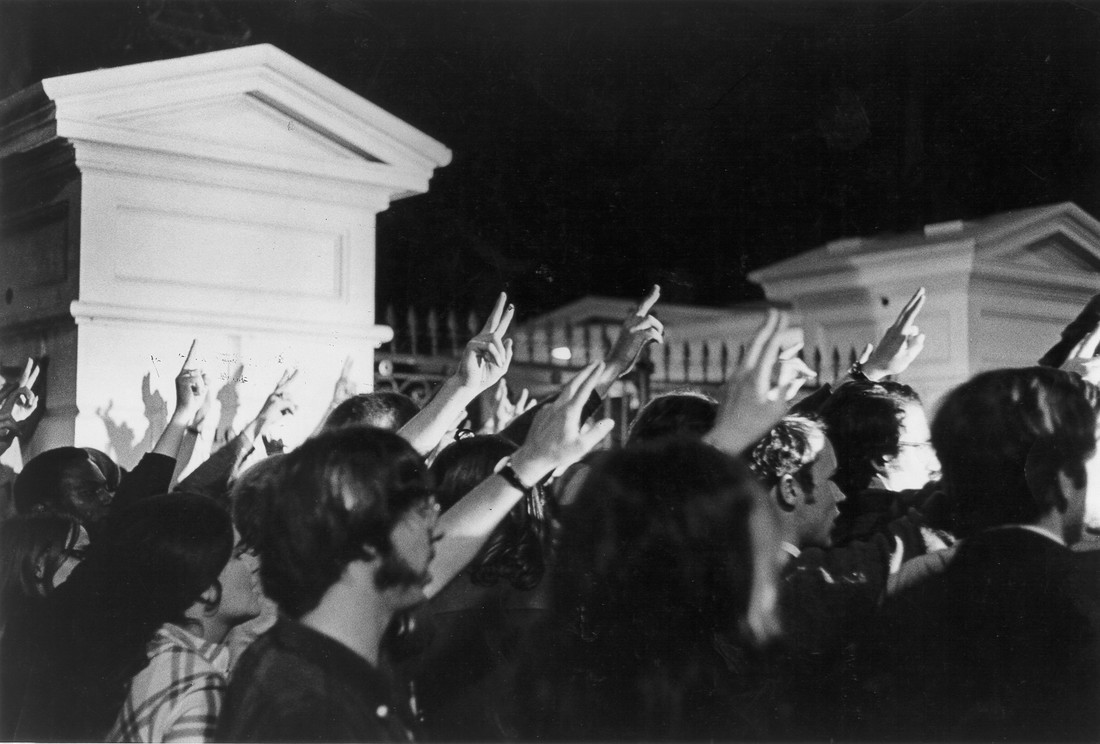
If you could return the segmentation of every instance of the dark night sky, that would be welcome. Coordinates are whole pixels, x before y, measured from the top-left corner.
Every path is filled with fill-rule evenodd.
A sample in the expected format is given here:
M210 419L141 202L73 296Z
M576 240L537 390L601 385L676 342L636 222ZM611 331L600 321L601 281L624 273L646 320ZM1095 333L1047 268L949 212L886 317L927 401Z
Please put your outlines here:
M295 2L68 2L0 0L0 97L44 77L261 42L272 43L451 147L456 159L435 175L429 194L399 202L379 218L379 302L479 306L503 284L527 313L543 311L588 293L635 296L656 280L669 300L719 306L760 296L745 272L837 237L914 229L923 224L1070 199L1100 217L1100 4L1081 2L1012 3L880 3L520 2L369 2L342 0Z

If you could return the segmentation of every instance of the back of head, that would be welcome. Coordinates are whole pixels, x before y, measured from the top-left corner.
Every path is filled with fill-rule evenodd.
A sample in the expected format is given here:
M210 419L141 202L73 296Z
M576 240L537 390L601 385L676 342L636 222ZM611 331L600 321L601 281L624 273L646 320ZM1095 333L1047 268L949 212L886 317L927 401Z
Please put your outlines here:
M1048 454L1032 461L1032 482L1049 482L1061 471L1079 486L1084 486L1084 462L1095 447L1096 414L1086 395L1085 384L1078 376L1058 370L1038 367L996 370L979 374L950 392L940 407L932 426L932 439L941 459L943 484L959 508L962 534L1005 524L1031 524L1051 509L1066 510L1066 500L1058 489L1031 489L1028 483L1028 459L1035 447ZM1045 473L1036 473L1036 467L1045 469Z
M63 657L58 678L57 703L67 709L62 716L70 729L63 735L89 740L101 738L115 719L126 693L128 680L147 664L146 647L158 628L165 623L186 624L185 612L212 586L218 587L218 579L232 552L234 537L229 515L215 500L194 494L172 493L145 498L113 515L111 525L91 547L81 569L55 593L62 598L61 612L67 613L66 631L59 644Z
M264 528L264 512L274 498L277 491L277 479L278 467L285 454L279 453L265 458L242 473L230 491L233 521L239 532L242 544L251 547L255 547Z
M543 491L540 486L518 503L494 530L466 571L472 583L484 586L492 586L503 580L520 590L529 590L539 583L545 571L545 551L548 531ZM499 461L515 452L518 446L499 435L480 435L458 441L442 450L430 468L437 498L444 512L491 474Z
M630 446L674 436L682 436L699 439L713 428L717 415L718 405L716 400L704 394L691 391L678 391L659 396L648 402L638 414L631 426L626 444Z
M548 723L544 733L558 736L686 738L707 734L705 721L691 720L693 711L707 707L715 692L716 637L735 643L748 642L745 630L757 569L775 564L775 535L761 536L757 528L767 500L752 474L738 462L697 441L669 439L607 454L597 459L574 505L565 515L553 589L554 624L558 636L532 671L535 715ZM774 574L760 570L759 576L774 582Z
M812 417L800 415L788 415L783 418L758 442L746 452L745 460L766 488L773 488L785 475L791 475L805 484L809 472L819 452L814 446L814 439L825 434L824 424Z
M351 425L365 425L396 432L419 412L419 408L411 398L400 393L388 391L381 391L355 395L339 404L326 419L324 431Z
M262 511L263 528L255 542L261 559L261 578L265 593L289 615L298 618L315 607L351 561L368 557L368 550L384 555L392 550L390 534L395 524L409 509L429 498L425 465L406 440L390 432L364 426L351 426L322 433L308 440L273 467L274 497Z
M14 486L14 505L18 514L45 513L68 514L68 500L63 481L64 476L73 466L90 460L89 453L83 449L74 447L60 447L41 453L30 460L17 477Z
M832 394L820 411L820 416L826 426L837 457L838 465L835 481L845 494L852 496L867 488L885 458L898 455L902 415L907 404L920 403L920 398L910 386L891 381L873 382L856 381L843 384Z

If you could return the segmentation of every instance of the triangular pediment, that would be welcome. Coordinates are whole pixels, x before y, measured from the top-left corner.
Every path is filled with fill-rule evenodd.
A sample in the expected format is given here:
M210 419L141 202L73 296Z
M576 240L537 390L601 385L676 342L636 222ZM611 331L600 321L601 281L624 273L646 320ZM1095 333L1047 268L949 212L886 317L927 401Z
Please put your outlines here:
M271 168L321 178L336 178L389 188L393 198L425 191L433 170L450 162L451 151L424 133L273 46L261 45L44 79L33 93L19 93L0 104L0 157L42 145L56 138L123 151L159 153L189 162L211 160L253 168ZM38 106L31 116L23 109Z
M1100 256L1088 248L1079 244L1064 234L1055 234L1043 239L1012 247L999 255L996 260L999 264L1016 266L1039 270L1066 272L1077 271L1086 271L1100 273Z
M313 160L335 159L345 161L386 162L382 158L322 128L299 113L281 110L263 97L248 93L240 93L211 99L185 102L156 109L117 113L103 119L153 135L175 138L186 138L192 141L265 153L278 153L285 157Z
M1091 273L1100 275L1100 223L1074 204L1066 203L1021 213L1018 217L991 221L990 229L978 238L976 263L1037 272L1069 274Z

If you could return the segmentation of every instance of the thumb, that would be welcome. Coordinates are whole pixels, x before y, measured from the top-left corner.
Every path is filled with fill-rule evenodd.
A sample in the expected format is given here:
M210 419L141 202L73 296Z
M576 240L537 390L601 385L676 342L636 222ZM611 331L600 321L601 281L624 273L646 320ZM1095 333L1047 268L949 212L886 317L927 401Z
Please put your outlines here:
M590 423L581 428L579 438L584 448L584 452L589 451L607 436L614 429L614 419L606 418L599 421Z
M863 351L860 356L858 360L860 364L865 364L870 358L872 352L874 348L874 344L868 343Z

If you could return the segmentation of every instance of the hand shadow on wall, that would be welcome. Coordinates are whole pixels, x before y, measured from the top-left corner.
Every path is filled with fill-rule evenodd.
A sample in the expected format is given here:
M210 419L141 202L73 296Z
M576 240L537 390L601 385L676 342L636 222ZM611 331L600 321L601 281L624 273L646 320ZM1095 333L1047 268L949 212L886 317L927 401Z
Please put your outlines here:
M114 421L111 415L113 399L109 401L105 408L97 409L96 414L104 424L108 438L110 452L121 467L133 468L144 454L151 451L167 425L168 417L167 403L159 391L152 389L151 374L147 373L143 378L142 385L143 415L147 422L145 434L140 440L135 441L135 431L126 421Z
M214 437L214 447L220 447L236 436L233 425L240 407L239 385L244 379L244 364L239 364L219 391L216 398L220 404L219 418Z

